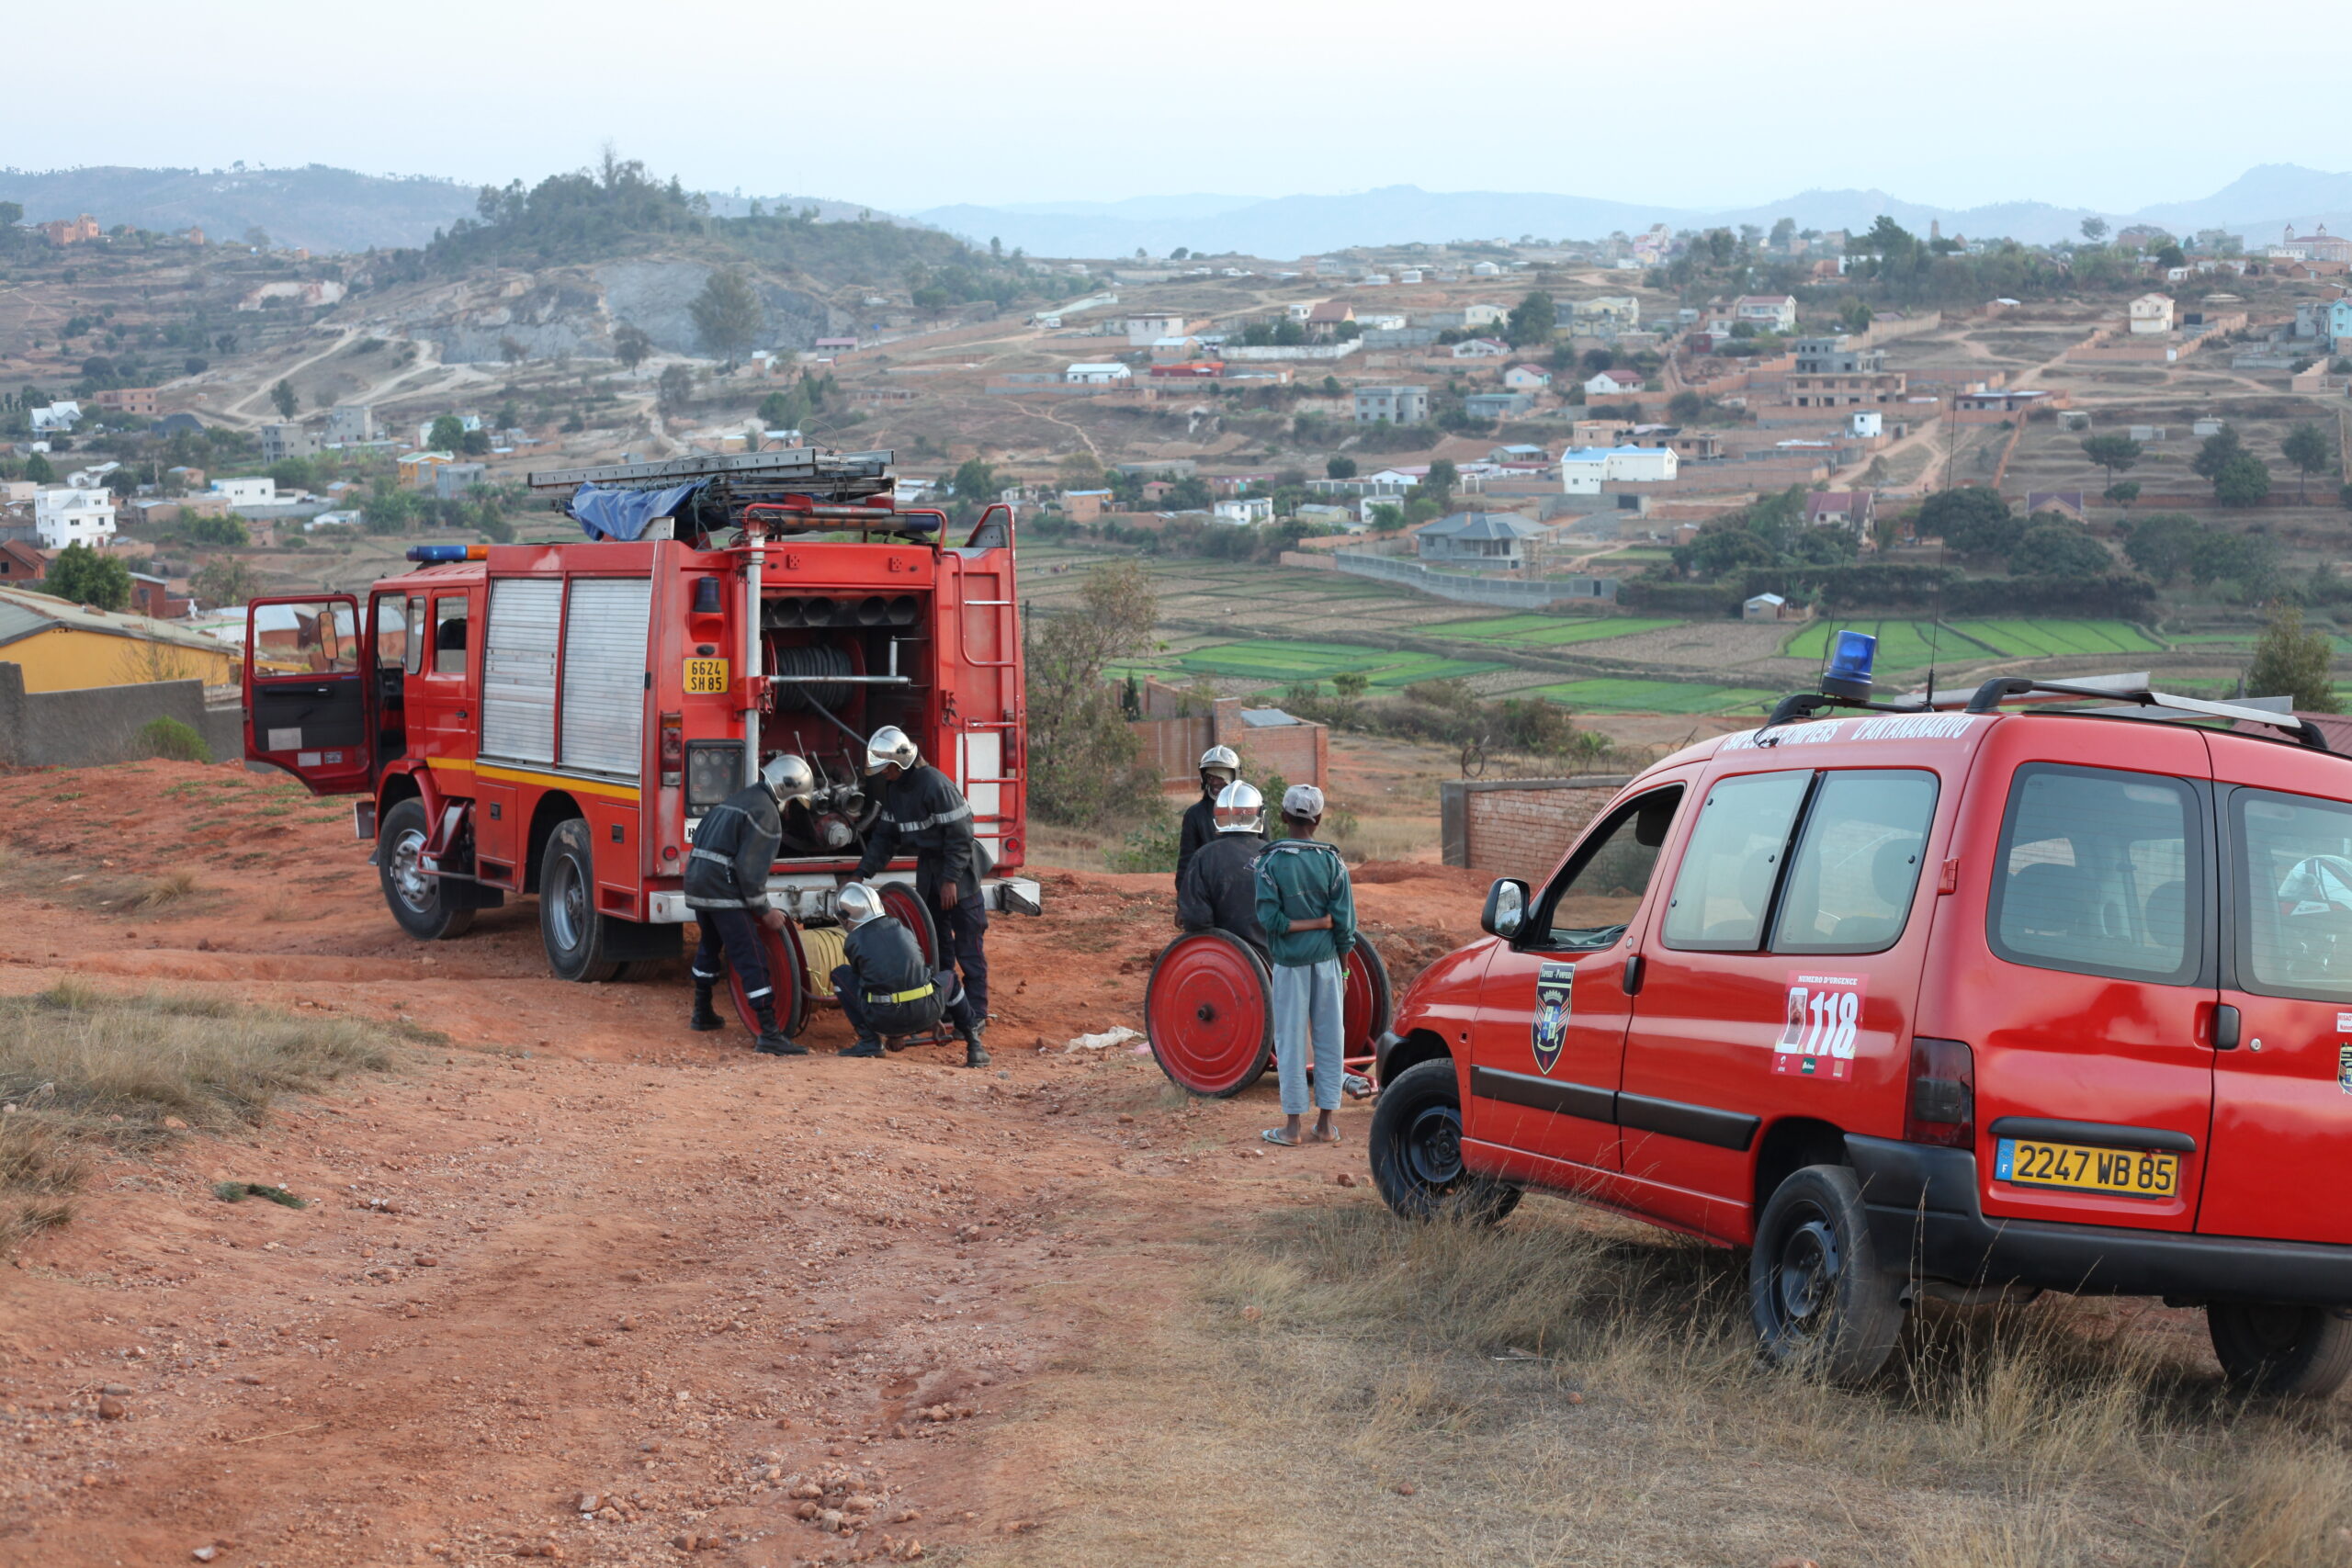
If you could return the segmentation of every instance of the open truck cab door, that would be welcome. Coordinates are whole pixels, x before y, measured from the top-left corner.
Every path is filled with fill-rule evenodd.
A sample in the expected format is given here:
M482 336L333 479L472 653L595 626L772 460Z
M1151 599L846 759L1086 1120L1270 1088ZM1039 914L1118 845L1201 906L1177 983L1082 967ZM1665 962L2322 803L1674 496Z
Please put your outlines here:
M268 763L298 777L316 794L356 793L369 789L373 775L368 660L362 640L357 601L350 594L322 594L254 599L248 604L244 649L244 748L247 760Z

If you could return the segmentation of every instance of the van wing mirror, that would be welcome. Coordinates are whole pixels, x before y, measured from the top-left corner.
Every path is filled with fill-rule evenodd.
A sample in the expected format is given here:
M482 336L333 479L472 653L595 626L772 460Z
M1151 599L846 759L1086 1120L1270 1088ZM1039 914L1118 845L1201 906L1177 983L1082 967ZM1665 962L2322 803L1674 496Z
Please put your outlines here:
M1516 879L1501 878L1492 885L1486 898L1481 918L1481 928L1489 934L1508 940L1515 939L1525 922L1530 893L1528 884Z

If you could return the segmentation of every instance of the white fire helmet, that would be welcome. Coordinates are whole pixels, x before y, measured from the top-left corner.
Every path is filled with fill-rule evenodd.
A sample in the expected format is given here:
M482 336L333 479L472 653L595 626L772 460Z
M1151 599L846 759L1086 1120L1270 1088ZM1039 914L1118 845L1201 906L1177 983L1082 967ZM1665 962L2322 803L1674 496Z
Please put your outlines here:
M1261 832L1263 821L1263 798L1260 789L1247 783L1238 780L1226 785L1217 795L1214 809L1215 823L1217 832Z
M919 761L919 752L911 739L898 727L885 727L875 731L867 742L865 772L870 774L881 772L887 766L896 764L903 770L914 767Z
M1219 789L1239 778L1240 760L1233 748L1216 744L1202 753L1198 765L1204 787Z
M836 897L836 910L844 925L854 930L884 913L879 894L867 884L853 882L842 887Z
M800 757L787 753L780 753L767 760L762 770L762 776L770 790L780 801L807 800L814 794L816 781L810 766Z

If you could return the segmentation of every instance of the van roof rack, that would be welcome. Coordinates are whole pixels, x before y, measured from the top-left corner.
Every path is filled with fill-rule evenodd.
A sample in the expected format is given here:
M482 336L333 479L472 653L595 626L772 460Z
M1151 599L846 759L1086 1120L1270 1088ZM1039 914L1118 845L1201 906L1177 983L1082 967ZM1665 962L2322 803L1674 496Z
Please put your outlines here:
M2285 732L2285 737L2307 748L2329 752L2333 750L2320 727L2292 714L2244 703L2216 703L2155 691L2143 683L2128 686L2094 680L2079 682L2039 681L2025 677L2007 676L1986 680L1967 701L1963 711L1972 714L1993 714L2006 701L2037 694L2130 704L2143 708L2267 726Z

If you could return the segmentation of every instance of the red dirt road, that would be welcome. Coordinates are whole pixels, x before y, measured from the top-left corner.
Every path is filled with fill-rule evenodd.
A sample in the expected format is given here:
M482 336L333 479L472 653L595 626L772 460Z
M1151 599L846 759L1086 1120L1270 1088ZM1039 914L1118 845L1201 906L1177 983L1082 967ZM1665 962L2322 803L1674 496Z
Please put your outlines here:
M407 1022L448 1037L315 1098L289 1098L245 1141L187 1137L157 1155L102 1154L76 1219L0 1268L0 1562L46 1565L187 1562L299 1564L474 1563L529 1555L594 1563L893 1561L1052 1526L1053 1478L1013 1467L990 1439L995 1420L1021 1409L1027 1379L1080 1347L1101 1300L1173 1301L1183 1287L1164 1243L1274 1204L1342 1198L1332 1178L1360 1168L1363 1112L1343 1111L1341 1149L1265 1153L1254 1134L1276 1117L1270 1083L1233 1102L1190 1102L1144 1056L1064 1051L1073 1035L1140 1021L1148 964L1170 931L1166 878L1046 874L1046 916L995 923L995 1065L967 1073L941 1047L876 1062L752 1057L743 1033L688 1034L683 964L630 984L567 987L546 975L532 900L485 915L463 940L423 946L392 926L341 807L234 768L162 763L0 776L0 994L33 993L67 977ZM1476 879L1434 866L1363 867L1359 903L1399 983L1476 925ZM306 1211L213 1199L213 1181L277 1182L313 1201ZM194 893L143 912L135 897L173 870L196 874ZM822 1051L848 1043L838 1014L820 1013L808 1042Z

